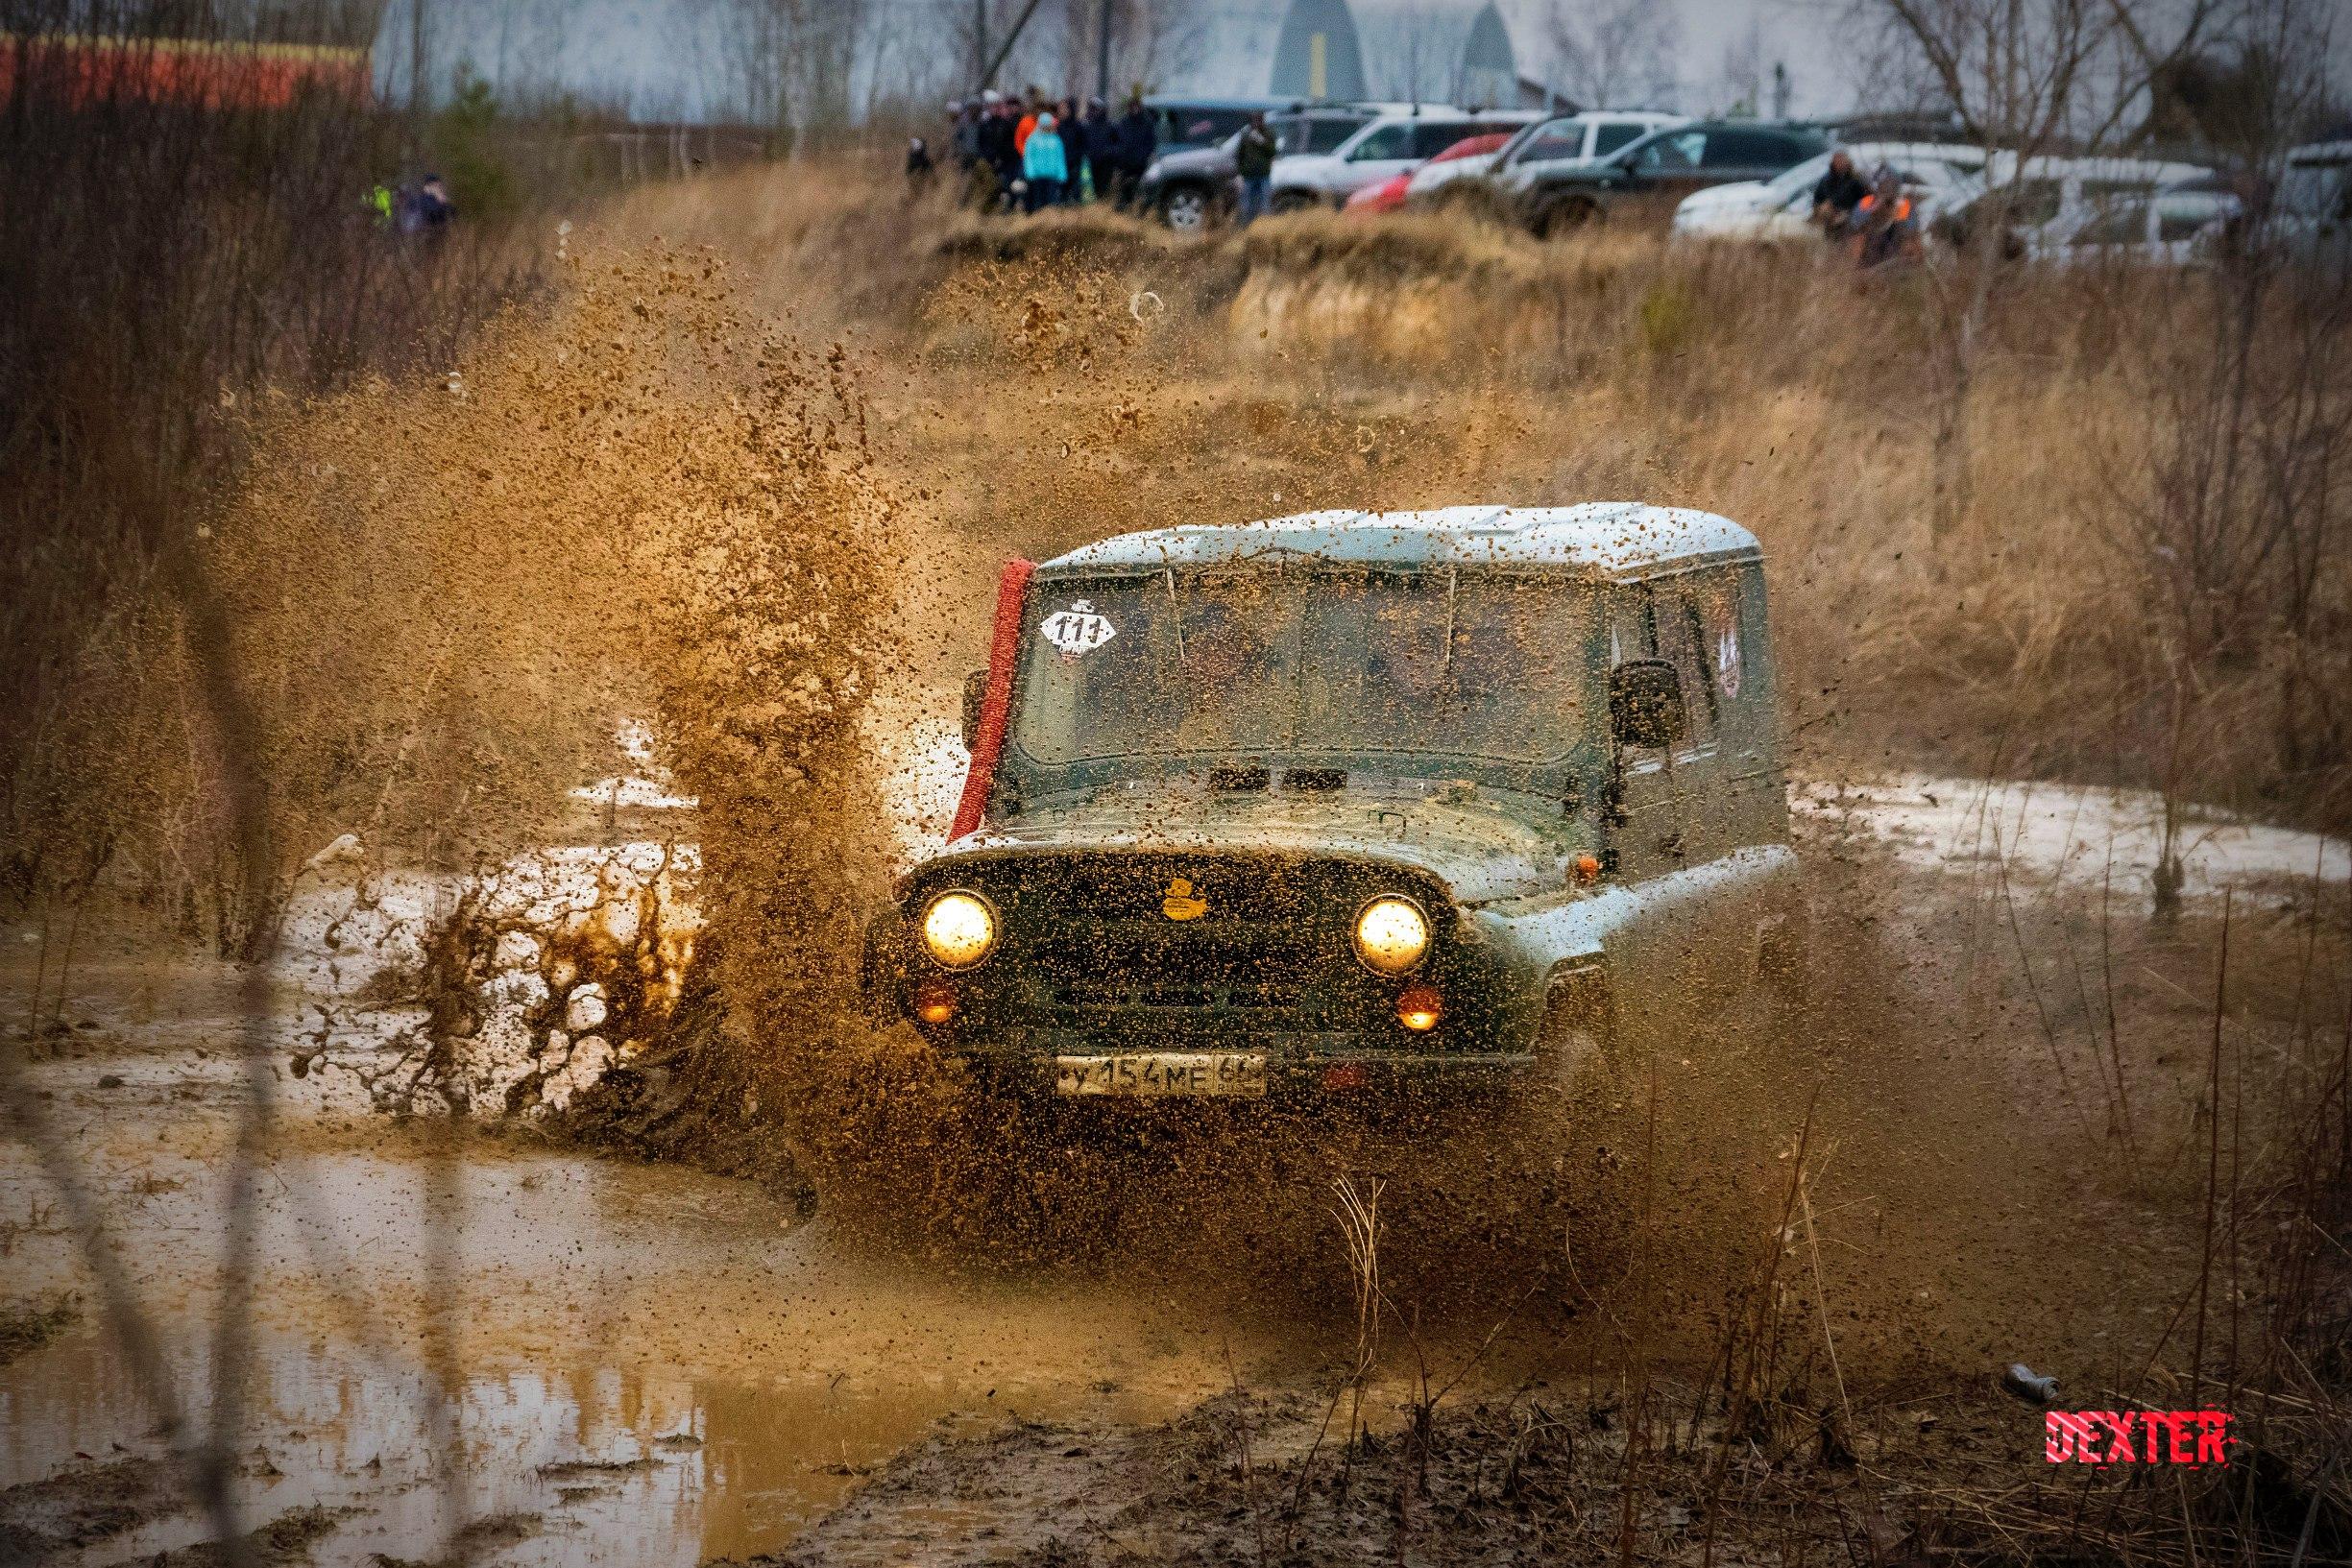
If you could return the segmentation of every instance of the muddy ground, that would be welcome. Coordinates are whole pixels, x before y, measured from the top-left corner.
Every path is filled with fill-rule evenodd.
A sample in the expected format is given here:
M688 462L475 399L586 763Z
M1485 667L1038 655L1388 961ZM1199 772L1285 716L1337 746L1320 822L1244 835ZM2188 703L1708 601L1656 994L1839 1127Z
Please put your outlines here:
M86 1181L163 1356L163 1388L139 1388L55 1179L18 1139L0 1165L0 1562L223 1561L182 1453L222 1401L223 1324L250 1326L228 1499L246 1560L315 1563L1396 1561L2192 1561L2221 1516L2281 1561L2347 1552L2341 1415L2255 1378L2290 1311L2298 1348L2343 1343L2340 1275L2281 1269L2316 1211L2279 1170L2343 1036L2344 842L2200 811L2176 920L2152 917L2150 796L2000 778L2017 704L1947 649L1948 687L1876 693L1913 599L1847 627L1836 563L1903 554L1813 521L1820 494L1863 488L1802 446L1789 492L1751 494L1743 446L1696 478L1628 444L1566 442L1530 388L1391 374L1449 321L1438 274L1323 287L1224 246L1166 298L1141 284L1173 254L1160 237L1113 232L1108 268L995 231L837 233L729 212L779 256L729 295L679 251L573 266L580 316L506 323L482 361L420 389L368 389L300 421L227 531L253 558L254 641L314 620L313 539L352 549L347 642L286 660L288 772L392 753L353 810L303 796L281 827L308 836L263 995L261 1078L239 1056L247 974L160 937L150 908L0 930L0 979L40 1005L9 1021L42 1121ZM983 636L996 563L1180 515L1233 519L1335 503L1584 498L1622 486L1739 512L1766 536L1795 683L1784 690L1816 936L1802 1005L1778 1015L1746 1001L1615 1061L1586 1116L1508 1099L1264 1114L1165 1105L1103 1125L982 1119L911 1036L840 1017L841 913L942 829L961 764L951 710ZM2199 1403L2189 1341L2250 1399L2238 1490L2045 1468L2040 1413L1997 1385L2022 1362L2089 1407ZM240 1120L266 1091L272 1113L253 1205L251 1302L222 1287ZM1836 432L1837 410L1789 397L1750 447ZM846 522L801 557L802 514ZM439 711L416 695L474 659Z
M1991 895L1981 839L1846 809L1801 814L1826 942L1816 1004L1787 1035L1707 1032L1633 1072L1618 1115L1555 1170L1534 1171L1504 1139L1508 1106L1321 1124L1159 1126L1029 1150L1034 1162L1088 1161L1087 1192L1164 1218L1123 1227L1083 1210L1008 1218L1031 1242L1013 1265L988 1235L952 1244L879 1193L811 1207L800 1188L582 1154L538 1122L467 1128L379 1114L337 1073L286 1074L264 1190L257 1343L237 1501L281 1560L836 1561L1352 1560L1369 1549L1423 1561L1508 1561L1612 1547L1630 1508L1646 1560L1701 1552L1710 1520L1729 1560L1848 1548L1978 1547L2020 1523L1963 1502L2034 1482L2041 1422L1994 1382L2016 1360L2089 1392L2138 1387L2194 1277L2194 1172L2154 1163L2194 1122L2211 900L2169 939L2131 920L2109 931L2132 1133L2086 1089L2090 994L2047 972L2045 1037L2005 919L2046 968L2087 934L2082 876L2046 876L2008 836L2022 888ZM231 975L103 949L81 971L37 1070L40 1093L92 1174L189 1405L203 1407L236 1079ZM0 1372L0 1537L19 1558L102 1564L193 1551L208 1534L95 1312L54 1196L18 1148L0 1178L11 1296L55 1315ZM2234 938L2250 977L2291 962L2311 916L2291 883L2256 867ZM1364 1329L1332 1183L1380 1194L1381 1313ZM1774 1342L1768 1399L1727 1412L1722 1356L1759 1327ZM1803 1139L1805 1210L1773 1243ZM282 1038L302 1049L303 991L285 981ZM1726 1472L1711 1438L1736 1420L1747 1446ZM1760 1264L1780 1272L1761 1318L1751 1288Z

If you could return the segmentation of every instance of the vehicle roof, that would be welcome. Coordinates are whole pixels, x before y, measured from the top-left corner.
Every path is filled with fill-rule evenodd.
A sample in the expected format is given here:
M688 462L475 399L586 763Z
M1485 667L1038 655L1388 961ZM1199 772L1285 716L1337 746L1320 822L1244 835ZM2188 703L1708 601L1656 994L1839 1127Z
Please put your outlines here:
M2151 183L2166 183L2210 172L2210 166L2192 162L2109 156L2041 155L2025 160L2019 175L2020 164L2014 152L1997 151L1988 165L1997 184L2011 178L2050 179L2120 180Z
M1411 122L1422 119L1445 119L1471 122L1519 125L1540 117L1540 111L1511 109L1469 109L1444 105L1422 104L1418 106L1396 106L1382 109L1373 119L1367 122L1367 129L1376 125L1398 122Z
M1170 95L1148 95L1143 101L1148 108L1185 108L1206 109L1260 109L1269 111L1320 107L1318 100L1290 97L1246 97Z
M1831 150L1847 152L1858 159L1865 156L1881 158L1903 157L1934 161L1952 165L1982 166L1988 159L1986 149L1967 143L1865 140L1850 143L1835 143Z
M1544 123L1553 123L1563 120L1586 121L1628 121L1659 125L1685 124L1692 117L1672 111L1646 109L1597 109L1564 112L1552 116Z
M1544 567L1569 568L1614 578L1636 577L1660 568L1759 556L1757 539L1738 523L1707 512L1632 502L1592 502L1562 507L1456 506L1430 510L1381 512L1328 510L1229 525L1182 525L1122 535L1080 547L1042 565L1039 572L1054 575L1152 570L1174 566L1245 565L1271 558L1304 556L1338 565Z

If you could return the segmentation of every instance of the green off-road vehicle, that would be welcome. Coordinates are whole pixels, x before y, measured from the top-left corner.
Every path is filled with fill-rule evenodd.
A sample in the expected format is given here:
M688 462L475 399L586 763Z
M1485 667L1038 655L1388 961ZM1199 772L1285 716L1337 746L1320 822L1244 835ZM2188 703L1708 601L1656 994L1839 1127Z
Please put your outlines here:
M991 667L966 684L964 724L972 763L951 842L903 879L899 901L869 929L862 977L869 1000L1002 1089L1037 1095L1281 1098L1375 1092L1409 1079L1530 1074L1568 1090L1623 1030L1686 1025L1791 954L1798 916L1760 552L1750 532L1715 515L1634 504L1310 514L1239 526L1182 526L1118 537L1003 575Z

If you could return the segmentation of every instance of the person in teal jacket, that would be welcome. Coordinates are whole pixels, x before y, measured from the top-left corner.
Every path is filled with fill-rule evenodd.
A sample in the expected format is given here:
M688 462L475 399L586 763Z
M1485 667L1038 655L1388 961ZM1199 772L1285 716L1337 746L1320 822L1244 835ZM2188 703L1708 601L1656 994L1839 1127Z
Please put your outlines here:
M1025 207L1030 213L1060 202L1069 172L1065 147L1054 114L1041 112L1022 153L1023 172L1026 188Z

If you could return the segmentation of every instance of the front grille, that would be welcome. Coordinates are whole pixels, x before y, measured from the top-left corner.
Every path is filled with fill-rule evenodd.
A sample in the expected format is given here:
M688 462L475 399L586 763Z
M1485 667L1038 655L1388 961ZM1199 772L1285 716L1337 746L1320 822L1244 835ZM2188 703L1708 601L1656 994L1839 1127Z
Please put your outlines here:
M1330 981L1329 946L1293 925L1244 921L1212 922L1214 915L1184 923L1160 921L1157 929L1136 923L1094 923L1081 918L1058 927L1027 954L1033 998L1043 1008L1071 1022L1084 1022L1087 1014L1144 1010L1297 1012L1320 981Z
M1083 1023L1090 1015L1139 1010L1220 1011L1234 1009L1295 1012L1307 993L1305 982L1296 978L1237 983L1142 978L1131 975L1086 975L1051 987L1046 1005L1069 1022Z
M1386 1016L1380 987L1354 960L1347 932L1358 909L1375 894L1405 888L1439 905L1418 880L1393 869L1334 859L1151 853L1036 856L967 867L961 880L995 901L1006 924L1003 948L989 968L1006 981L998 1017L1007 1024L1084 1029L1110 1038L1172 1027L1224 1034L1359 1027ZM1190 905L1198 900L1200 913L1176 919Z

